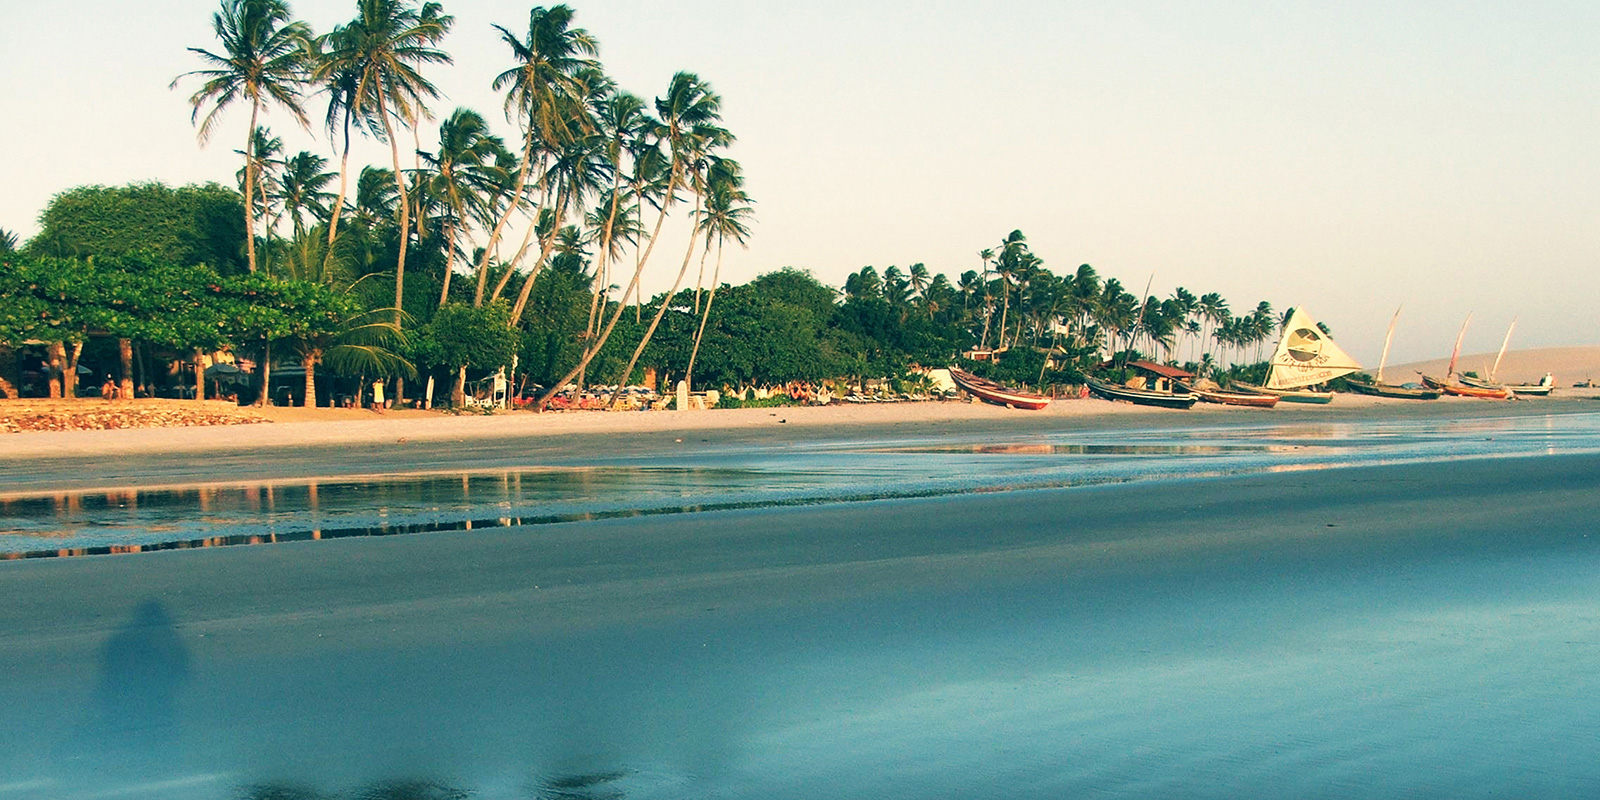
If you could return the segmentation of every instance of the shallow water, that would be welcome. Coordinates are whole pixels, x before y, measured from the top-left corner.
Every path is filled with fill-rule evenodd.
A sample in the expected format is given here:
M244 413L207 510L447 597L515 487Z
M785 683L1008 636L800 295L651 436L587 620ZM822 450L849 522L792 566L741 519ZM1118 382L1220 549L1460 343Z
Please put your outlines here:
M366 544L334 541L215 551L0 563L0 608L56 609L57 620L3 616L0 639L0 798L541 798L1580 797L1600 794L1600 459L1595 417L1585 415L1451 424L1254 427L1063 436L1027 442L834 442L800 450L713 452L665 471L641 464L237 487L109 499L13 498L5 511L17 538L58 530L85 548L148 534L158 543L267 526L284 533L377 519L376 533L482 517L494 527ZM558 526L499 523L502 511L539 515L631 513L630 504L674 512ZM1449 469L1464 487L1448 518L1416 519L1407 504L1453 485L1434 478ZM1326 468L1437 462L1440 470L1322 471ZM1506 508L1490 495L1516 490L1539 506ZM746 499L739 514L678 513ZM53 580L86 591L46 598ZM828 498L903 497L837 505Z
M687 452L669 466L614 457L604 466L564 466L207 485L177 488L0 495L0 559L87 555L419 533L453 532L634 516L941 495L1026 488L1061 487L1462 458L1600 452L1600 413L1541 417L1212 428L1055 435L1008 442L974 441L957 436L890 442L830 442L783 448L710 448Z

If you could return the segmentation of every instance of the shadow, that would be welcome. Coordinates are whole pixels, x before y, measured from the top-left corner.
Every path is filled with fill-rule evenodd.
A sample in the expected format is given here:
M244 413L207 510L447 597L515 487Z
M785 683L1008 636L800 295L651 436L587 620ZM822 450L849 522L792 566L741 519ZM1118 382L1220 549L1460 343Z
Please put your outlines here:
M148 745L173 742L178 734L178 700L190 677L190 656L170 615L159 601L147 600L136 607L130 619L110 637L101 650L100 677L95 694L96 708L103 733L137 737Z

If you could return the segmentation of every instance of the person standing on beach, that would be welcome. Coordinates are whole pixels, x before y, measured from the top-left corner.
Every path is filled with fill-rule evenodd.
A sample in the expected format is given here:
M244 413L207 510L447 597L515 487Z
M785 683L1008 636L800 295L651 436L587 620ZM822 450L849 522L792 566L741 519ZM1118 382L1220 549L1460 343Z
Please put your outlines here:
M381 414L386 404L384 394L384 382L381 378L373 382L372 387L372 408Z

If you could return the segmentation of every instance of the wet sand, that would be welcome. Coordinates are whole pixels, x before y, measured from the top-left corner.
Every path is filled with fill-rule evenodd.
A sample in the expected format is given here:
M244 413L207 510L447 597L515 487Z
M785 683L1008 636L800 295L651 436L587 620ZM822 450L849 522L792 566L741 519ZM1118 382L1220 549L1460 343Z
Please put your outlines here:
M1561 456L1367 468L606 521L406 537L0 563L1 772L52 797L92 796L108 781L194 788L193 796L233 796L231 787L272 780L327 788L424 775L472 789L483 774L528 774L556 763L589 775L675 769L687 795L916 797L953 787L1052 797L1036 783L989 784L998 764L935 743L944 735L1004 754L1029 742L1028 726L1066 726L1061 752L1123 736L1119 715L1199 716L1200 741L1264 748L1259 759L1170 741L1107 774L1095 760L1066 758L1056 788L1128 797L1220 768L1242 792L1304 797L1332 783L1368 796L1408 782L1479 790L1453 796L1559 792L1596 785L1592 759L1564 758L1482 782L1472 770L1527 739L1554 753L1573 748L1588 711L1571 720L1524 713L1481 746L1457 729L1412 731L1383 720L1458 719L1456 707L1409 717L1406 704L1452 697L1456 687L1422 668L1413 691L1386 677L1369 705L1351 688L1309 709L1331 738L1373 736L1316 756L1318 773L1264 755L1309 745L1248 726L1269 724L1249 710L1263 703L1292 715L1314 683L1251 694L1286 664L1350 647L1350 621L1431 619L1460 604L1466 625L1405 635L1382 624L1360 665L1433 656L1442 641L1470 650L1500 612L1487 599L1514 590L1556 603L1545 564L1594 577L1600 456ZM1123 709L1071 706L1056 720L1024 716L1002 736L973 715L925 739L916 721L929 699L874 724L902 726L851 744L867 708L894 708L911 686L936 694L975 679L999 680L1006 715L1062 700L1060 682L1141 672L1167 676L1146 689L1107 684L1097 691L1132 691ZM1222 658L1223 671L1167 709L1163 683L1190 682L1189 657ZM892 785L875 757L921 764L922 778ZM1434 575L1464 563L1503 577L1494 586ZM1588 682L1590 647L1560 651ZM1537 517L1537 527L1484 526L1491 519ZM127 755L119 770L83 770L108 755ZM1362 748L1381 748L1393 761L1364 761ZM1560 694L1586 705L1596 696L1571 687ZM1348 681L1352 667L1339 667L1321 682ZM1483 714L1467 689L1463 708ZM1251 621L1235 618L1245 597ZM1344 639L1317 638L1324 625ZM1558 630L1558 641L1590 634Z

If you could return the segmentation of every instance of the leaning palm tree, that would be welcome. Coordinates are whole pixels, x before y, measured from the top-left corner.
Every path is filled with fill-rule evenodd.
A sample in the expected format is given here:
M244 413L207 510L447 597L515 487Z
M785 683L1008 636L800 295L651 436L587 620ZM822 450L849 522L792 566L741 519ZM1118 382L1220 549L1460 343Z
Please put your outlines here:
M705 235L707 251L715 239L717 254L711 284L694 339L690 357L685 372L685 381L692 381L694 367L718 287L723 246L729 239L745 247L749 235L748 220L753 213L749 196L742 188L743 181L742 172L737 162L727 159L715 159L708 172L705 212L698 227Z
M591 92L582 85L586 77L596 74L600 65L592 58L598 54L598 42L584 29L570 27L575 13L569 6L557 5L548 9L536 6L530 10L526 33L522 37L503 27L494 26L511 50L515 66L494 78L492 88L507 91L504 109L507 119L517 121L522 129L522 152L510 202L492 228L478 272L485 272L507 223L519 209L535 160L544 165L551 153L559 152L572 142L575 135L587 132L585 124L571 125L574 116L584 116L580 98ZM537 149L543 148L543 157L535 159Z
M395 325L400 325L411 206L396 135L396 124L409 127L418 116L426 116L426 101L439 97L438 89L417 70L423 65L452 63L451 56L435 47L453 25L453 17L444 14L439 3L427 2L419 8L404 0L359 0L357 17L326 35L323 40L324 55L314 74L318 81L329 82L347 74L353 82L349 95L350 115L356 118L375 116L391 149L395 185L399 198L399 243L395 275Z
M440 298L440 307L447 303L459 235L476 218L481 218L488 207L489 198L503 178L500 167L510 155L500 137L492 135L485 120L478 112L465 108L459 108L440 125L438 150L434 153L421 153L421 157L431 170L432 193L444 198L448 209L445 232L446 263Z
M283 0L223 0L221 10L213 15L212 28L224 47L222 55L199 48L189 48L211 67L182 74L172 82L173 88L188 75L202 78L205 82L190 98L193 120L199 120L198 138L203 145L208 140L222 112L237 101L249 102L251 109L245 152L251 154L260 114L266 102L274 102L292 114L303 126L310 126L300 102L313 35L306 23L291 21L289 7ZM257 269L255 246L255 170L247 155L244 198L248 269L253 272ZM209 105L211 109L201 120L201 110Z
M692 73L680 72L674 76L666 96L656 100L657 111L665 130L665 138L670 150L674 173L683 177L683 184L694 195L695 207L690 216L691 224L697 226L705 191L705 170L713 149L729 146L734 140L733 135L719 126L721 99L708 84ZM686 275L698 237L698 230L691 236L680 271L623 371L619 385L624 384L647 347ZM610 397L609 405L615 405L622 395L620 389Z

